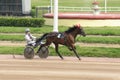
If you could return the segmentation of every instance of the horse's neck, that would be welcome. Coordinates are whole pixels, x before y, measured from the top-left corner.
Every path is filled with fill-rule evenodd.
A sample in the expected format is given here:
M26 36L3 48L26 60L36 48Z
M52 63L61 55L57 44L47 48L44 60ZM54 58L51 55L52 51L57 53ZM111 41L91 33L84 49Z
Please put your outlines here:
M77 37L77 33L78 33L76 30L70 33L75 39Z

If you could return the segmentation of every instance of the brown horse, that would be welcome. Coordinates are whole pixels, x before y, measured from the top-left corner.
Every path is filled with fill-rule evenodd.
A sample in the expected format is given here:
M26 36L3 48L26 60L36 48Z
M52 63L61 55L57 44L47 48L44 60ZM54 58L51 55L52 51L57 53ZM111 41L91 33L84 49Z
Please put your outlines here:
M70 28L66 31L61 33L59 32L52 32L44 34L42 37L36 40L36 46L38 46L41 41L45 39L46 40L45 44L41 44L39 50L38 48L38 52L43 46L48 46L52 43L54 43L55 47L55 50L57 54L58 54L61 59L63 59L62 55L59 53L58 48L59 44L61 44L67 46L70 50L74 52L78 59L80 60L80 58L77 53L75 49L76 49L74 43L75 45L75 39L78 34L83 35L81 36L86 36L86 35L83 29L80 25L74 25L74 26Z

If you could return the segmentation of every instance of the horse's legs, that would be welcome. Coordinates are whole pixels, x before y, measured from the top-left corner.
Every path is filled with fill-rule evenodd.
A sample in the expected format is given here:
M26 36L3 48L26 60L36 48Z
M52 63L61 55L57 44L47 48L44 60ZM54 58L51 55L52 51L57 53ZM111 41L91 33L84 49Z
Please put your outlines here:
M73 49L73 51L78 59L81 60L75 49Z
M62 55L59 53L58 48L58 44L55 44L55 48L56 52L61 59L63 59Z
M76 51L76 47L74 45L74 44L71 46L73 51L78 59L81 60L77 52Z

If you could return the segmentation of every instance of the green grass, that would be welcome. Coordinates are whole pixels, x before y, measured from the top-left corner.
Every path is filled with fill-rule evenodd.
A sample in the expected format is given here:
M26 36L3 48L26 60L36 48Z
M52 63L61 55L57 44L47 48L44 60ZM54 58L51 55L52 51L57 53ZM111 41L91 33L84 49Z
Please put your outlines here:
M111 48L97 47L80 47L78 45L76 50L80 56L93 57L114 57L118 58L119 57L120 59L120 52L119 54L120 49L118 48ZM73 52L68 50L65 46L61 47L60 46L59 51L60 53L65 56L75 56ZM57 55L52 47L51 47L50 51L50 55L55 55L56 56Z
M100 36L96 37L98 36L91 37L93 36L87 36L85 37L79 37L77 38L77 42L90 43L98 43L111 44L120 44L120 37L110 37L104 36L98 37Z
M120 36L120 27L119 26L117 27L85 27L83 28L85 31L87 35L111 35ZM1 25L0 29L0 33L24 33L24 32L26 28L27 27L3 27L5 26L2 27ZM50 32L54 29L52 28L54 27L50 26L45 25L45 26L39 28L29 27L30 28L32 33L42 34L45 33ZM59 26L59 31L62 32L63 32L69 28L66 26Z
M92 47L82 47L77 49L81 49L79 51L81 56L86 56L93 57L97 56L95 57L113 57L120 58L120 54L119 51L120 49L118 48L112 48L98 47L100 48Z
M120 27L84 27L84 29L87 35L86 37L80 37L78 36L76 40L77 40L77 42L92 43L99 43L114 44L120 44L120 36L119 38L120 34ZM27 28L23 27L0 27L0 33L7 33L9 34L1 34L0 36L0 40L13 41L22 41L26 40L24 38L24 30ZM36 28L30 27L32 35L33 34L33 32L36 37L40 37L40 35L47 32L51 32L53 27L51 26L43 26L45 27ZM59 29L60 32L62 32L68 29L68 27L62 26L60 26ZM16 35L14 34L14 35L8 33L23 33L22 34ZM113 35L115 37L110 37L106 35ZM98 35L104 35L106 36L96 36ZM95 36L88 36L90 35L97 35Z
M0 26L0 33L24 33L26 28L29 28L27 27L10 27ZM52 27L50 26L46 26L42 27L36 27L38 28L33 27L29 27L32 33L44 33L52 31Z
M78 53L80 56L95 57L109 57L120 58L120 52L119 54L120 50L119 48L111 48L97 47L81 47L77 46L77 49L76 49ZM18 54L23 55L24 49L24 47L6 47L0 46L0 54ZM64 46L60 47L59 48L59 52L64 56L75 56L73 52L68 50L69 49ZM54 49L55 48L51 47L48 49L50 50L50 54L48 55L54 56L58 55L56 54Z
M10 26L12 27L0 26L0 33L19 33L24 32L26 28L24 27L14 27Z
M94 0L59 0L58 2L59 6L64 6L77 7L92 7L92 4ZM32 2L32 7L39 6L49 6L50 4L50 0L31 0ZM107 0L107 4L108 2L107 6L112 7L119 7L120 5L119 6L120 0ZM98 1L100 6L103 7L104 7L104 0L96 0ZM53 1L54 1L55 0L53 0Z
M74 7L90 7L92 10L93 7L92 2L93 4L94 0L58 0L58 6ZM32 9L35 9L36 6L50 6L50 2L51 0L31 0L32 2ZM107 0L107 7L120 7L119 2L120 4L120 0ZM101 7L105 7L105 0L96 0L99 2L99 6ZM38 15L39 13L38 17L43 17L41 15L47 12L44 12L48 10L40 11L42 10L37 11L39 12ZM34 11L36 10L32 10L32 14L33 12L32 16L34 17L36 12ZM59 12L69 12L71 11L62 10L59 10ZM103 10L105 9L101 8L100 7L101 11L105 11ZM54 5L54 0L51 1L53 1L53 7ZM73 12L72 10L71 13L72 12Z
M115 26L117 27L92 27L94 28L88 27L84 28L87 35L111 35L120 36L120 27L119 27Z
M88 7L92 8L93 7L92 2L93 4L94 0L58 0L58 6L74 7ZM50 2L51 0L30 0L32 1L32 9L35 9L36 6L50 6ZM107 7L120 7L119 2L120 4L120 0L107 0ZM99 4L100 7L104 7L105 5L105 4L104 0L96 0L100 3ZM43 17L41 16L43 13L44 12L46 11L44 10L41 15L41 11L40 9L38 17ZM35 10L32 10L32 12L34 15L32 15L34 18L35 15ZM66 12L68 11L64 10L61 12ZM60 12L62 11L60 9L59 12ZM54 2L53 3L55 2L54 1L55 0L52 0ZM53 6L55 5L53 4ZM101 9L102 11L102 8Z
M35 8L35 6L46 6L50 5L50 0L31 0L32 2L32 7Z
M19 54L23 55L24 49L24 47L11 47L13 46L10 47L0 46L0 54Z
M25 40L24 37L24 35L0 35L0 40L3 41L21 41Z
M77 42L90 43L99 43L112 44L120 44L120 37L113 37L99 36L90 36L82 37L78 36L76 39ZM25 41L24 36L25 35L0 35L0 40L3 41ZM41 36L39 35L33 35L36 36L38 38Z

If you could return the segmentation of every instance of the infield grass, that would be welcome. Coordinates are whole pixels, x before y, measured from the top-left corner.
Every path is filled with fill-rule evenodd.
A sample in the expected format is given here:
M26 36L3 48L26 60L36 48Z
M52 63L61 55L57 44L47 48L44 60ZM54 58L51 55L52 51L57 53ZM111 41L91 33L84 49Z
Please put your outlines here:
M108 27L110 26L106 27L85 27L83 28L87 35L109 35L120 36L120 27L119 26L113 27ZM28 27L3 27L5 26L2 27L1 25L0 29L0 33L24 33L26 28ZM51 32L53 28L53 26L49 26L45 25L45 26L37 28L31 27L29 27L31 31L31 33L37 34L41 34ZM62 32L63 32L69 28L68 26L59 26L59 31Z
M107 57L112 58L110 57L115 58L120 58L120 52L119 54L120 50L119 48L111 48L97 47L81 47L77 46L76 48L78 48L76 50L80 56L91 57ZM24 49L26 47L10 47L0 46L0 54L12 54L10 55L14 54L18 54L23 55ZM66 56L75 56L73 52L69 50L68 49L67 47L63 46L61 47L59 47L59 53L60 51L61 55ZM57 55L53 47L51 47L49 48L50 54L48 55L53 56L57 56Z
M76 39L77 42L90 43L98 43L111 44L120 44L120 37L114 37L100 36L90 36L82 37L78 36ZM24 36L25 35L0 35L0 40L3 41L25 41ZM37 38L41 37L39 36L41 35L36 35ZM34 34L34 36L35 36L35 35Z
M58 3L59 6L63 6L76 7L92 7L92 4L94 0L59 0ZM50 0L31 0L32 2L32 7L39 6L49 6L50 4ZM107 4L108 2L107 6L110 7L120 7L119 2L120 4L120 0L107 0ZM104 0L96 0L99 2L99 6L104 7ZM54 1L55 0L53 0L53 1Z
M113 44L120 44L120 27L84 27L84 29L87 35L86 37L80 37L78 36L76 40L77 40L77 42L92 43L98 43ZM0 40L5 41L22 41L26 40L24 38L24 33L25 27L0 27L0 33L4 33L0 35ZM43 26L45 27L36 28L30 27L31 31L32 34L38 38L42 35L40 34L48 33L46 32L51 32L52 30L52 26ZM62 32L68 29L68 27L64 26L59 26L59 31ZM96 35L94 36L88 36L90 35ZM112 38L111 36L112 34ZM15 34L16 33L18 34Z

